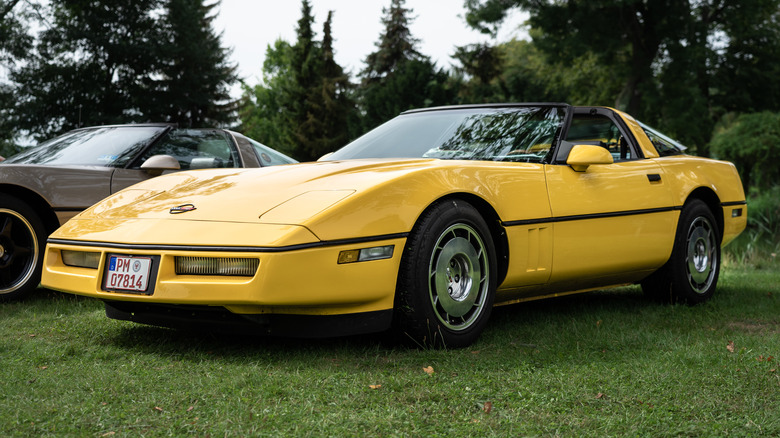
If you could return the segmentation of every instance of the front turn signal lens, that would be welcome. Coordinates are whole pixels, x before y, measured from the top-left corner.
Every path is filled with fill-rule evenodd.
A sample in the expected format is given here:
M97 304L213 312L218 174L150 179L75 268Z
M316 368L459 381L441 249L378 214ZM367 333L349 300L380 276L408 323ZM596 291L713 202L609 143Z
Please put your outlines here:
M340 251L338 259L338 264L350 263L368 261L386 259L392 258L394 249L394 245L387 245L389 246L384 246L360 249L361 250L352 250Z

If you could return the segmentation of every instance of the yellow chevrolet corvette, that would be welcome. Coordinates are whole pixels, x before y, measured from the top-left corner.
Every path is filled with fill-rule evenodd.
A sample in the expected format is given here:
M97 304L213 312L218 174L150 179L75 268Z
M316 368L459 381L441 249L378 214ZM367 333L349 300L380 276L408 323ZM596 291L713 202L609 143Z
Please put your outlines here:
M746 227L746 197L733 164L685 155L683 146L624 113L605 107L574 107L564 104L516 104L447 107L407 111L318 162L255 169L222 169L182 172L139 183L98 203L64 224L47 241L42 284L49 288L103 299L108 317L164 326L244 329L256 333L302 336L331 336L391 330L419 345L462 347L473 343L485 327L493 306L634 283L655 298L694 303L711 298L717 286L722 248Z

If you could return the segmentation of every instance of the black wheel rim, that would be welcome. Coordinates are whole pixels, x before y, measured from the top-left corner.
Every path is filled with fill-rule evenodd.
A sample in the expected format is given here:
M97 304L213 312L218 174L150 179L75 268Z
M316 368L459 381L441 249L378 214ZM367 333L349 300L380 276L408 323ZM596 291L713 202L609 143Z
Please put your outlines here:
M14 210L0 209L0 293L10 293L22 287L33 276L39 250L37 237L30 222Z
M688 230L687 239L686 259L685 264L689 283L693 291L698 294L704 294L709 290L713 282L718 269L718 244L715 231L712 225L708 219L704 217L698 217L693 220Z
M473 228L465 224L456 224L444 231L438 238L431 257L428 270L429 297L438 321L445 327L454 331L463 331L472 326L484 311L489 289L489 267L486 248L482 239Z

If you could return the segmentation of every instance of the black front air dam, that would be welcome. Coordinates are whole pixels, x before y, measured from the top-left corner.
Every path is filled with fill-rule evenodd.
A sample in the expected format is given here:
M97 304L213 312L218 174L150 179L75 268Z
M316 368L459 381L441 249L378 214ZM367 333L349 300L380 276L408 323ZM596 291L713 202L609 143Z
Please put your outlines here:
M276 336L302 338L324 338L381 332L389 329L392 321L392 310L387 310L361 313L337 315L297 315L275 314L235 314L222 307L139 303L135 302L105 301L106 314L109 318L178 329L266 336Z

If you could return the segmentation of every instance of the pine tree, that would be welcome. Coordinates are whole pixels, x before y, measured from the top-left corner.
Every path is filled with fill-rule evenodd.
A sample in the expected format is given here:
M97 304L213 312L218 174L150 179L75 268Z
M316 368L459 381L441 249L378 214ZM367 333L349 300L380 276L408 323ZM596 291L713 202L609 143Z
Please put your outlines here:
M20 85L18 90L19 100L16 111L19 127L28 130L35 138L42 139L79 126L118 123L144 119L144 109L137 105L136 98L146 92L144 80L156 72L159 64L154 55L162 35L155 15L163 5L160 0L52 0L50 5L52 9L51 26L39 34L37 49L31 52L21 67L11 73L11 80Z
M229 52L221 46L220 35L215 34L212 26L215 16L212 12L219 2L206 5L203 0L168 0L167 11L164 22L167 36L166 44L162 45L159 57L162 62L161 73L164 78L155 85L161 90L154 94L156 104L151 107L159 111L154 120L175 122L182 126L202 127L228 124L234 119L234 111L236 103L230 98L230 87L237 79L234 66L229 64L227 59Z
M216 5L204 6L203 0L51 0L52 15L46 19L52 24L40 33L37 46L10 76L18 85L19 102L14 111L20 128L28 130L36 138L43 139L80 126L151 121L175 121L187 126L220 124L229 121L233 116L227 107L228 87L236 78L226 59L227 53L219 46L219 37L212 32L210 12Z
M355 104L349 94L352 88L349 77L344 71L342 67L335 62L331 29L333 11L329 11L328 16L323 28L323 35L322 48L323 62L321 94L323 99L322 126L323 130L317 152L320 156L333 151L346 144L350 137L349 128L349 118L356 110Z
M317 159L319 134L323 131L322 122L317 116L323 112L322 101L320 97L320 86L322 82L322 62L321 48L314 39L314 33L312 26L314 19L311 13L311 6L308 0L302 0L302 16L299 20L296 30L297 36L296 44L292 47L291 70L293 81L288 92L289 109L288 114L288 126L291 132L291 138L293 142L294 156L303 161Z
M376 45L378 50L368 55L366 59L366 67L363 73L365 85L377 82L391 74L399 68L401 64L411 60L419 60L424 61L429 59L417 52L416 47L420 42L411 35L409 27L411 20L409 16L413 11L404 7L405 0L391 0L390 8L383 8L384 16L382 20L385 30L380 40Z
M412 37L409 27L412 10L404 7L405 0L391 0L390 8L382 9L385 16L382 20L385 28L375 51L366 57L366 67L362 73L361 101L363 117L362 124L364 129L368 130L408 109L443 104L452 100L454 94L445 86L448 76L443 70L437 70L433 62L427 57L419 53L416 48L418 41Z
M333 54L331 27L332 23L332 11L324 24L322 41L316 41L312 25L314 20L308 0L302 0L301 18L296 29L298 41L293 45L279 39L273 47L268 46L263 70L265 84L256 86L253 90L245 90L241 112L242 128L246 133L302 161L315 160L345 144L349 136L349 119L355 112L355 106L350 96L351 86L348 76L335 61Z

